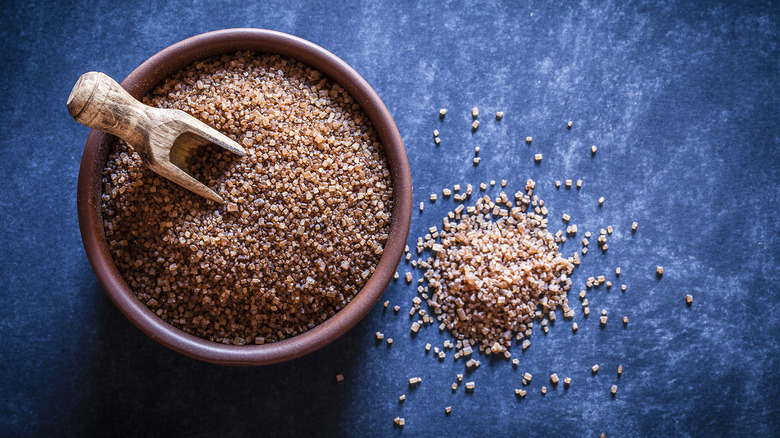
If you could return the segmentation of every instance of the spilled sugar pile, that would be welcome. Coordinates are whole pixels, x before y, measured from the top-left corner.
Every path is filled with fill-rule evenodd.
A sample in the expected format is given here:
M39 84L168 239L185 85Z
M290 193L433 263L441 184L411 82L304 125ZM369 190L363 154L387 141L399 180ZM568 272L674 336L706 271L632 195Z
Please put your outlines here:
M430 290L427 303L429 308L463 345L478 345L482 348L490 348L493 353L499 353L530 334L533 319L543 316L549 318L560 306L565 315L571 315L566 294L572 285L569 276L574 268L575 260L563 258L559 252L555 237L546 229L546 219L539 200L533 194L534 181L529 180L526 186L526 193L516 192L513 203L503 191L495 200L486 195L478 199L475 205L463 209L462 205L457 208L452 222L445 216L442 230L437 236L429 235L422 246L432 249L436 255L428 260L425 274ZM527 348L531 341L524 339L523 348Z
M561 217L566 227L553 233L548 230L548 208L534 193L537 183L529 178L524 189L509 196L505 191L506 180L500 182L501 192L495 197L488 196L488 183L479 184L479 197L473 196L474 188L469 184L463 191L458 183L430 196L431 203L436 203L438 198L453 199L458 205L441 220L441 229L431 226L427 234L418 238L416 248L417 258L413 259L413 251L407 247L405 260L424 274L415 284L417 292L409 312L412 336L426 326L438 326L440 332L448 331L454 339L445 339L441 347L433 347L434 357L442 363L450 350L454 350L454 361L465 358L465 369L473 371L480 366L475 350L487 356L509 358L514 369L520 366L519 357L512 357L513 345L518 351L529 348L534 327L547 333L556 317L556 312L571 323L572 332L579 330L568 297L572 284L571 276L591 247L605 254L609 248L607 242L614 230L611 225L593 233L581 232L566 213ZM586 294L592 289L604 286L608 289L621 278L620 266L614 268L614 276L598 275L589 277L578 294L583 315L587 317L590 311ZM562 382L564 391L568 392L572 384L572 376L551 372L539 390L543 397ZM531 385L532 373L520 371L521 388L514 384L507 392L520 399L525 398ZM453 396L462 385L468 395L475 393L476 381L463 381L465 375L458 373L451 384ZM580 180L553 181L556 190L580 190L584 182ZM561 245L568 239L574 241L584 236L570 258L561 254ZM618 389L614 380L605 386L604 394L614 399ZM604 329L608 321L606 309L602 309L596 322ZM471 111L474 122L471 126L472 134L479 129L478 108ZM409 391L415 391L421 383L421 376L409 379ZM596 378L600 366L596 364L581 372ZM478 166L480 149L477 145L470 165ZM434 146L442 146L439 130L433 130ZM598 148L594 144L582 152L594 158ZM395 417L394 427L403 427L407 423L403 417ZM542 153L532 153L532 161L538 165L542 160ZM404 277L409 286L413 283L413 272L405 272ZM616 379L621 379L624 365L617 365ZM503 120L503 112L496 112L496 124ZM381 343L386 335L376 332L377 343ZM450 415L453 407L445 406L442 413ZM448 111L441 109L438 117L443 120ZM532 146L533 137L525 137L525 144ZM637 222L632 222L630 232L637 232ZM628 325L628 316L622 316L623 328ZM664 269L659 266L656 274L660 279ZM428 342L425 347L426 354L433 348ZM405 403L406 394L399 397L399 403ZM605 199L601 196L597 206L602 207ZM394 314L399 314L400 306L394 305ZM425 203L420 202L419 211L424 211ZM626 285L621 283L619 289L625 293ZM573 123L569 122L565 128L572 129ZM392 344L392 338L387 337L387 345ZM496 181L490 181L490 187L496 186ZM693 298L685 297L689 305Z

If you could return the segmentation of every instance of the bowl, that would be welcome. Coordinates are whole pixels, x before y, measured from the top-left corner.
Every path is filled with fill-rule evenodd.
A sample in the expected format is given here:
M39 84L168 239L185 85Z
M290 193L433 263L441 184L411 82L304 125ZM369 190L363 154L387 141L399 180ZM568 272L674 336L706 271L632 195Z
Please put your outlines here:
M101 131L92 130L87 140L80 167L77 192L77 203L80 231L88 258L99 281L110 298L123 314L142 331L158 342L173 350L196 359L212 363L243 366L271 364L291 360L319 349L341 336L361 320L377 302L394 275L403 253L410 227L412 204L412 183L407 157L402 140L393 119L377 94L363 78L345 62L321 47L300 38L274 31L255 29L227 29L194 36L164 49L140 65L120 84L137 99L148 94L157 84L193 62L220 54L247 51L274 53L292 58L318 70L332 81L343 87L361 107L370 120L384 148L393 186L393 202L389 235L380 261L366 284L347 305L333 316L313 329L284 340L267 344L237 346L212 342L187 333L169 324L150 311L135 295L123 278L110 255L101 213L102 175L110 148L117 138Z

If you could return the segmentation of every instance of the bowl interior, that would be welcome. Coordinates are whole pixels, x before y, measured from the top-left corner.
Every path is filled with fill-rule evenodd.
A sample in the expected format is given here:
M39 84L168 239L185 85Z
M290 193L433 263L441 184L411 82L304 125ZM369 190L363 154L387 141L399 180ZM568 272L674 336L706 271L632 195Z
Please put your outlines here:
M102 192L101 179L110 148L117 138L93 129L87 140L80 169L77 196L80 229L88 258L99 280L111 299L125 315L146 334L169 348L194 358L208 362L233 365L260 365L286 361L309 353L330 343L355 325L379 299L392 278L400 260L409 232L412 204L412 186L407 157L400 135L389 113L379 97L363 78L343 61L321 47L302 39L278 32L255 29L229 29L199 35L170 46L147 60L129 75L121 84L135 97L140 98L149 93L160 82L193 62L220 54L247 51L275 53L295 59L316 69L344 88L361 107L371 122L384 148L393 186L393 200L389 236L381 259L369 281L344 309L315 328L291 338L269 344L237 346L215 343L186 333L172 326L155 315L137 299L114 264L104 233L100 199Z

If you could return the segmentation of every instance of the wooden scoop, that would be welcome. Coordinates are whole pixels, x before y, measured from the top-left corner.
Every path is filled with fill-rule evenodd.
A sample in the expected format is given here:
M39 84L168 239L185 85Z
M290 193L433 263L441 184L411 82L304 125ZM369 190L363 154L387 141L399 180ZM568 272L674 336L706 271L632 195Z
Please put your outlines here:
M215 192L190 175L186 161L198 147L209 143L213 143L241 156L246 156L246 151L236 142L181 110L155 108L144 104L135 99L115 81L104 73L96 72L89 72L82 75L76 83L67 101L68 110L76 121L90 128L98 129L121 138L131 145L148 168L160 175L205 198L224 204L223 199Z

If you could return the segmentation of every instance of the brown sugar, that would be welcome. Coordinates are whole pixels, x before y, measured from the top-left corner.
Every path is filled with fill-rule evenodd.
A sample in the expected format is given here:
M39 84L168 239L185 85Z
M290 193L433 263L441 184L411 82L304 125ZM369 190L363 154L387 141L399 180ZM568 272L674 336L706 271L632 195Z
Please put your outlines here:
M388 236L392 203L392 188L382 146L364 113L343 88L325 78L322 74L290 58L241 52L197 62L171 76L143 100L153 107L181 109L238 141L249 153L241 159L207 146L197 161L185 161L193 174L225 199L225 205L214 204L186 191L142 167L139 155L121 141L110 152L103 176L102 214L109 250L121 274L140 301L163 320L186 332L211 341L239 345L280 341L316 327L342 309L366 284L381 256Z
M552 234L546 229L547 219L534 211L530 195L519 190L514 196L514 204L504 192L496 203L488 196L477 199L476 204L461 214L458 222L448 222L440 232L439 241L440 250L428 261L429 267L425 273L431 292L428 304L430 309L458 340L479 344L486 350L496 351L510 347L514 338L521 339L518 335L526 333L536 316L551 318L557 308L569 309L566 295L571 285L570 275L574 267L573 260L561 256ZM535 183L530 180L525 189L532 192ZM531 342L524 338L521 348L526 349ZM432 237L426 243L430 248L435 242Z

